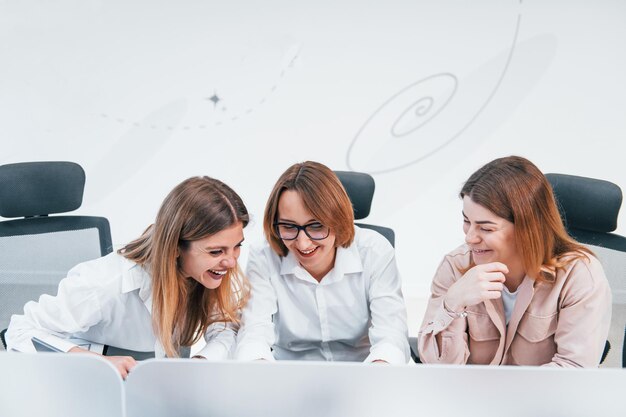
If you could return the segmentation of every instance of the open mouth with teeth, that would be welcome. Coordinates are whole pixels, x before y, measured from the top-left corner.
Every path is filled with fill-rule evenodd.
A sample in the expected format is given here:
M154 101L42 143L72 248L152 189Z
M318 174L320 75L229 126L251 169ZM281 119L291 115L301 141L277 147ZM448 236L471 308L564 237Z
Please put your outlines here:
M218 270L208 269L207 271L211 277L212 278L216 280L220 280L221 279L225 276L228 271L226 270Z
M314 248L306 250L302 250L298 249L298 251L299 255L306 258L314 255L319 247L314 247Z

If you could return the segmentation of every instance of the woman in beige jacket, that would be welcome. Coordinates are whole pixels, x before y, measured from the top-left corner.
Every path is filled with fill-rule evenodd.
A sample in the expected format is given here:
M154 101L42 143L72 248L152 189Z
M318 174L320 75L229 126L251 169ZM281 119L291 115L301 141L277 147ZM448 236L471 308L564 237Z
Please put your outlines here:
M520 365L543 365L569 367L596 367L599 363L608 332L611 315L611 293L601 265L590 250L570 238L564 229L549 182L535 165L523 158L513 156L494 160L481 168L468 179L460 193L463 203L463 218L466 243L445 256L434 277L428 307L419 333L418 346L422 363Z

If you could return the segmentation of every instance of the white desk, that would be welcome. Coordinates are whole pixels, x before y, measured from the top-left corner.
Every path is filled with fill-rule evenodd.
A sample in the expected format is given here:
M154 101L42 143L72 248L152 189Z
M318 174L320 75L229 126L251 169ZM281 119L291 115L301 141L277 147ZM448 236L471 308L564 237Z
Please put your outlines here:
M138 365L128 378L126 386L127 417L194 416L348 417L425 416L502 416L512 417L557 416L580 417L597 416L605 417L626 415L623 399L626 392L626 372L620 369L569 370L538 368L459 366L400 366L282 362L278 363L256 362L212 362L181 360L149 360Z
M123 381L114 367L104 360L94 355L84 354L28 353L16 353L0 352L0 416L5 417L119 417L124 416L124 392Z

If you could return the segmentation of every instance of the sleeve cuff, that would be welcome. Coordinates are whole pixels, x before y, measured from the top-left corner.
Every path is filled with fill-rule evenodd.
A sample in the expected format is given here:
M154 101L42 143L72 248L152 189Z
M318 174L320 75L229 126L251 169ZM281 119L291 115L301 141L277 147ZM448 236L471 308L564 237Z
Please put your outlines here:
M444 307L442 299L435 313L431 319L420 333L430 333L437 334L449 326L456 317L449 314Z
M199 351L194 356L201 356L208 360L224 360L228 359L229 355L229 349L223 344L219 342L209 342Z
M257 342L253 343L248 343L238 346L235 355L235 359L240 360L247 361L253 360L264 359L270 361L275 361L274 357L269 346L262 343Z
M377 360L383 360L391 364L408 364L409 359L403 350L400 349L396 346L390 343L384 343L382 344L378 344L372 347L370 353L364 362L373 362ZM408 340L407 342L407 349L408 347Z

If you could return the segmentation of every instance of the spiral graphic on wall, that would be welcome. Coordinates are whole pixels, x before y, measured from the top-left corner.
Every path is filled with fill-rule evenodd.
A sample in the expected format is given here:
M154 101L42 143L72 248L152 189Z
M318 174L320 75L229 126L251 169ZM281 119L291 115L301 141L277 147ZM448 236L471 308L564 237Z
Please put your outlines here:
M381 174L399 170L418 163L438 152L458 139L475 121L489 104L497 92L507 72L517 44L522 14L520 0L518 4L517 17L510 47L506 50L504 59L492 59L477 71L492 72L493 65L503 65L493 86L483 100L479 101L466 97L460 97L459 90L475 81L476 75L461 79L451 72L442 72L425 77L406 86L396 92L373 112L358 130L347 151L346 162L350 169L375 174Z

